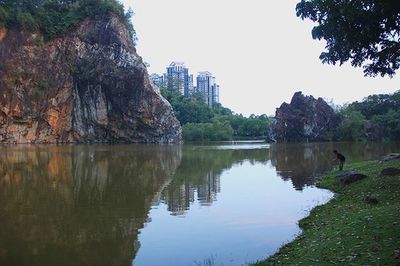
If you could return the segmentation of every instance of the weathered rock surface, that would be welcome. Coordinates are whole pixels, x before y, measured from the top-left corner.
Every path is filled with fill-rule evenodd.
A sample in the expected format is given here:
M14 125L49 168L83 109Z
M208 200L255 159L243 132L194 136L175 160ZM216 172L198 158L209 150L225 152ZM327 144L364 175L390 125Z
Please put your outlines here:
M81 26L64 37L45 42L40 34L27 33L14 30L0 29L0 143L59 143L82 142L122 142L167 143L181 141L181 127L173 112L171 107L149 80L148 74L141 57L137 54L134 45L126 28L116 16L110 15L84 21Z
M278 142L297 142L320 141L327 141L331 139L331 134L338 126L340 122L340 118L328 104L321 98L316 99L312 96L305 96L300 92L296 92L293 97L290 104L284 103L276 110L275 121L273 127L273 137Z
M380 159L382 160L380 161L388 161L400 159L400 154L398 153L391 153L387 155L386 155Z
M389 167L391 168L386 168L381 171L381 175L386 176L393 176L400 175L400 170L399 168Z
M366 178L369 177L363 174L362 174L356 170L352 169L346 171L344 171L339 175L336 178L337 182L338 182L341 184L346 185Z

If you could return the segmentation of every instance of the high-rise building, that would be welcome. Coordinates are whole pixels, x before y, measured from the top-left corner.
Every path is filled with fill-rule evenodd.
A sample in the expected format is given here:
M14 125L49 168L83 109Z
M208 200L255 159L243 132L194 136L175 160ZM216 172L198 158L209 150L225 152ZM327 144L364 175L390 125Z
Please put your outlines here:
M154 73L150 75L150 79L154 84L160 88L163 88L165 84L164 83L164 76L160 75L156 74L158 73Z
M166 77L167 79L165 81L168 89L173 91L177 91L181 93L182 95L189 96L192 94L193 86L193 76L189 74L189 69L185 66L183 62L177 62L173 61L166 69L167 69Z
M209 72L208 71L199 72L199 73L197 77L197 89L196 87L197 92L202 94L204 97L205 102L210 106L214 106L212 104L219 103L219 85L216 84L216 80L214 76Z

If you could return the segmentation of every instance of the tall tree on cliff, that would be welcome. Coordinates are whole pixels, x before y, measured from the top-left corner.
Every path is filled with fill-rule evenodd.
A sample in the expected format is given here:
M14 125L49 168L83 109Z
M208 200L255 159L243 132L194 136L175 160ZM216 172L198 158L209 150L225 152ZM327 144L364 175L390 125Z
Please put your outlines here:
M400 65L400 1L396 0L301 0L296 7L297 15L303 19L308 18L319 24L312 29L312 37L315 39L326 39L326 51L321 53L320 58L323 63L335 64L338 63L342 64L347 61L351 62L352 66L358 67L363 66L365 76L387 75L392 77Z

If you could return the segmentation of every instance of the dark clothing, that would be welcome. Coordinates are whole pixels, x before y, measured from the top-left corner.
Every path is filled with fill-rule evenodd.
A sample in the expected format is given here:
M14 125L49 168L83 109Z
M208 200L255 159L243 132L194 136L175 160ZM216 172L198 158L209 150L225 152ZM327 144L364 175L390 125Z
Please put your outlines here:
M338 160L341 162L345 162L346 159L345 156L340 153L337 153L336 155Z
M343 169L343 165L344 165L346 158L345 160L345 156L340 153L339 154L336 150L335 152L336 156L339 161L339 170L342 171Z

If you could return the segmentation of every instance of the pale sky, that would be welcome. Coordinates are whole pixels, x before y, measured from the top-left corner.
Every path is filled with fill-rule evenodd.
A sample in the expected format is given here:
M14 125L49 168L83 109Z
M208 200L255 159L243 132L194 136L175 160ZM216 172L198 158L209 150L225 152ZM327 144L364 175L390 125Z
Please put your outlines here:
M133 21L139 40L137 46L138 53L143 57L144 61L150 64L149 73L164 73L167 65L174 61L183 61L195 77L198 71L209 71L214 74L220 87L220 101L222 105L245 115L266 113L272 116L283 101L289 102L294 92L301 90L306 94L333 100L335 104L343 104L362 99L370 94L395 92L400 89L400 72L392 78L364 77L362 68L353 68L348 64L341 66L323 65L318 58L324 47L324 42L313 40L311 36L312 23L308 20L304 21L295 15L295 5L301 0L277 0L273 1L261 0L122 0L126 7L132 7L135 13Z

